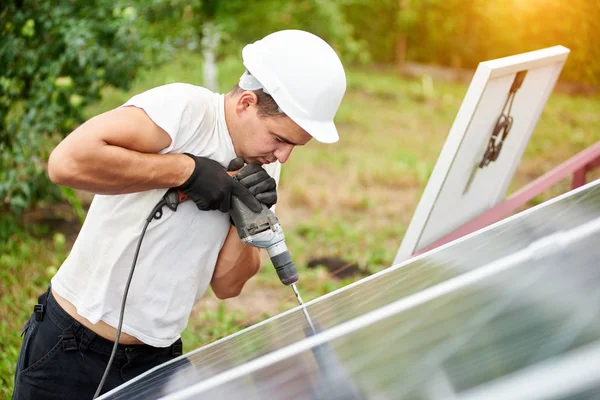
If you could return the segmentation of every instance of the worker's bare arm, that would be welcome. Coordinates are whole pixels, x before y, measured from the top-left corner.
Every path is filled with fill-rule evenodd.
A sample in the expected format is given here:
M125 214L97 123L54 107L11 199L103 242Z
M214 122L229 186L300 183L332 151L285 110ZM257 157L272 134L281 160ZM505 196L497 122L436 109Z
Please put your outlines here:
M220 252L217 261L211 282L211 287L216 296L221 299L231 298L239 295L245 283L253 276L257 273L260 267L260 256L259 249L243 243L240 239L235 227L231 226L228 235Z
M190 175L194 168L194 163L191 158L180 154L165 155L155 154L171 144L171 137L150 118L143 110L136 107L129 106L115 109L97 116L84 123L62 141L54 150L49 158L48 173L51 180L55 183L99 194L119 194L137 192L152 189L180 186Z

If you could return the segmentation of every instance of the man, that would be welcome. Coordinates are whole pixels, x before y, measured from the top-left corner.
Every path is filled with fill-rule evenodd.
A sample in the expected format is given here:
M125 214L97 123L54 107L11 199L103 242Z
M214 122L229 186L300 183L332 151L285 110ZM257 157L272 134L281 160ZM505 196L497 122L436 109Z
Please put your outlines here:
M230 195L237 194L250 208L259 211L262 203L271 206L277 201L276 186L281 163L285 163L294 147L306 144L311 138L331 144L339 139L333 120L345 91L346 83L343 67L334 50L321 39L307 32L289 30L274 33L243 48L243 62L247 70L229 93L221 95L197 86L179 83L161 86L135 96L122 106L90 119L63 140L51 154L48 165L49 177L54 183L92 192L96 194L72 251L52 280L50 289L39 298L39 304L24 328L24 338L17 366L13 398L91 398L101 380L117 335L121 303L142 228L152 210L169 188L176 187L192 200L180 204L176 212L164 208L161 219L150 221L145 234L129 290L117 352L102 391L107 391L151 368L181 354L180 334L186 325L193 306L204 294L209 284L216 296L222 299L238 295L246 281L256 274L260 265L259 250L242 243L228 216ZM239 156L248 164L239 171L236 181L224 169Z

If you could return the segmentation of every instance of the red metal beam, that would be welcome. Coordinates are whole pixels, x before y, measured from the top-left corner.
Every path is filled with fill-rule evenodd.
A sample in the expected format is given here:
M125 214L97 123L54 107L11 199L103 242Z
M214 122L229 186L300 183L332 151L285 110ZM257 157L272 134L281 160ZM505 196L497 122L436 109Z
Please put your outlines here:
M600 141L596 143L527 185L496 206L487 211L431 244L422 250L416 252L413 256L423 253L485 227L494 223L510 215L517 209L523 206L536 196L571 175L573 175L572 188L576 188L585 184L585 176L588 171L596 167L600 167Z

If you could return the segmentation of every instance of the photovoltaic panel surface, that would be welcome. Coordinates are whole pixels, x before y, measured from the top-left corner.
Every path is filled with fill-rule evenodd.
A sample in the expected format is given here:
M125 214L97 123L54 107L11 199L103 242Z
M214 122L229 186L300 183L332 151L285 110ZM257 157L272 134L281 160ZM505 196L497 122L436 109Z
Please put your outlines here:
M346 322L410 296L416 295L450 280L456 279L508 255L521 251L537 240L564 230L574 229L600 215L600 182L595 182L585 187L508 219L437 250L411 260L308 303L308 311L320 330L327 332ZM305 320L301 310L297 308L269 320L190 353L173 362L166 364L111 392L106 398L157 398L180 390L222 374L231 369L306 339L307 335ZM323 354L337 354L339 345L321 347ZM410 318L401 317L405 329L418 321L412 314ZM459 304L464 297L456 293L456 299L452 298L452 304ZM298 373L310 375L310 370L294 369ZM484 297L473 295L477 299L481 298L481 305L485 304ZM368 346L364 351L357 347L354 351L365 352ZM478 302L471 302L470 307L476 306ZM314 351L306 350L308 356ZM453 314L447 314L450 321Z
M545 237L524 249L416 294L399 300L341 325L336 329L300 343L292 348L284 349L173 394L169 399L185 399L203 395L207 398L290 400L294 399L375 398L426 399L473 397L476 388L518 373L548 364L553 365L582 351L596 350L600 344L600 269L596 266L600 253L600 216L584 225ZM569 395L589 392L590 383L585 383L571 388ZM559 384L563 374L546 374L546 385ZM581 373L590 367L589 362L580 364ZM529 392L530 399L543 398L535 393ZM490 390L485 398L498 398ZM592 358L591 363L600 364L600 360ZM594 377L600 381L600 372ZM590 393L597 397L600 392Z

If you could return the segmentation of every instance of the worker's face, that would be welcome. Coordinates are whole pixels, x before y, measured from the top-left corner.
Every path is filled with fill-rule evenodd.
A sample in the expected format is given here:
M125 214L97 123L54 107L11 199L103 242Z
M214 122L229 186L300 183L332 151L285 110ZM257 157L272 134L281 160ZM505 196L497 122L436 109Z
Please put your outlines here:
M236 104L237 128L237 134L232 137L237 155L241 157L248 163L252 162L266 164L277 161L281 163L286 162L295 146L301 146L307 143L312 137L301 128L287 116L269 117L259 115L256 100L256 95L252 92L248 91L242 93Z

